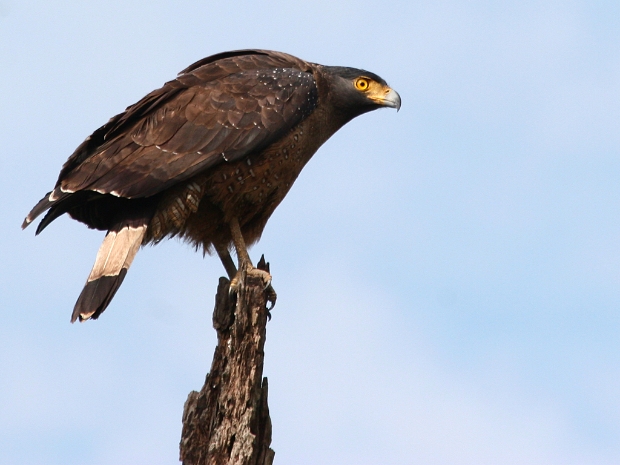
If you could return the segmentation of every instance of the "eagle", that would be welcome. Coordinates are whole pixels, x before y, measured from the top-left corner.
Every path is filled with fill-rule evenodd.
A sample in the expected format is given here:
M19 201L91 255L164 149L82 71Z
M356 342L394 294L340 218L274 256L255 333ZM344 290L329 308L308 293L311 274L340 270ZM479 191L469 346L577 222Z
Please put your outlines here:
M179 73L177 77L152 92L93 132L73 153L63 165L53 190L35 205L22 224L23 229L46 211L36 230L37 235L54 220L65 213L91 228L107 231L91 272L73 310L71 322L98 318L107 307L121 284L140 246L157 243L165 238L177 236L208 253L217 252L231 281L231 289L238 289L242 273L264 273L267 285L272 281L268 273L253 267L247 248L259 239L268 220L287 193L305 165L321 145L347 122L364 113L383 107L400 109L400 95L376 74L360 69L311 63L285 53L265 50L237 50L218 54L199 60ZM234 248L238 260L236 266L229 252Z

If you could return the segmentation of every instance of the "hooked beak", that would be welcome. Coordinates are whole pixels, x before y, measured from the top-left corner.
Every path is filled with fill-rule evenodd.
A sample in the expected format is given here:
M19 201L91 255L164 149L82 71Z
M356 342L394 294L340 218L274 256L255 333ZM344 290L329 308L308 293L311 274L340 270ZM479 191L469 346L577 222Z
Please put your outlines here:
M389 87L385 87L383 95L368 97L370 98L379 104L390 108L394 108L398 111L401 106L401 99L399 95L396 91Z

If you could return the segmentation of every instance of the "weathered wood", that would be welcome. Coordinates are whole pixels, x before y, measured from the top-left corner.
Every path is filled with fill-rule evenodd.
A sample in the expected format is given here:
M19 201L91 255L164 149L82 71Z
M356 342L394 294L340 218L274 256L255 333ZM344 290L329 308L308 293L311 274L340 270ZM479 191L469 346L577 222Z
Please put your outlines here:
M269 314L267 302L276 300L271 288L266 290L264 280L250 273L244 278L237 297L229 295L229 281L225 278L220 278L213 317L213 323L218 335L218 341L210 371L201 392L191 391L184 407L182 436L180 446L180 459L184 465L272 465L275 452L270 449L271 437L271 423L267 401L268 389L267 378L262 378L266 332L266 324Z

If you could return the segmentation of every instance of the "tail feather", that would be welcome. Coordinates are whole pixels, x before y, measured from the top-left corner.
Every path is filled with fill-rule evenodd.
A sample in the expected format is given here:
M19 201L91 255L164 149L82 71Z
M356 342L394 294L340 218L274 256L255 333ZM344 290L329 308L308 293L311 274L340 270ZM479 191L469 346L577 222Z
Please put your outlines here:
M107 307L121 284L143 240L147 226L147 222L143 220L129 220L121 223L108 232L98 252L95 263L84 287L75 305L71 319L71 322L86 320L90 318L96 319Z
M72 192L64 192L59 188L57 188L53 191L49 192L36 204L23 221L21 228L24 229L28 226L39 216L46 211L50 209L54 210L57 205L71 196ZM43 226L40 224L36 232L37 236L51 221L68 210L65 209L50 217L49 212L46 216Z
M21 228L24 229L41 214L50 208L55 202L55 201L49 199L53 192L48 192L33 208L26 217L23 222Z

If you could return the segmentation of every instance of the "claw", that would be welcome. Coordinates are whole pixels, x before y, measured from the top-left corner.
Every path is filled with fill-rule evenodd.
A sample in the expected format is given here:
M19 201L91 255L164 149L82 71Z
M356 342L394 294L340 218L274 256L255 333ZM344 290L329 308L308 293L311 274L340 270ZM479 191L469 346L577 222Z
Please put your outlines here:
M232 294L238 294L242 287L245 279L250 274L263 280L264 284L263 291L267 292L267 301L266 305L267 315L270 320L271 316L269 312L274 306L276 299L276 294L271 285L272 278L270 274L270 269L269 264L262 255L256 267L253 266L249 256L243 235L237 217L232 217L229 222L232 239L234 244L238 259L238 270L230 282L229 292ZM219 247L218 252L228 272L234 271L234 266L226 248Z
M239 270L234 277L230 280L229 289L229 295L238 295L241 290L242 285L244 281L245 276L242 276L243 271Z
M267 306L266 308L268 312L268 317L270 320L271 316L269 312L274 308L277 299L277 295L275 291L271 285L270 285L266 288L267 290Z
M263 281L264 285L263 290L265 290L272 286L271 285L272 278L269 272L256 268L251 268L246 271L247 275L251 275L259 278Z
M244 270L239 270L233 278L231 279L228 292L231 297L239 294L247 276L249 275L260 278L264 284L263 290L267 292L267 302L266 309L268 313L268 318L271 319L270 311L274 308L277 299L277 295L271 284L272 278L269 272L264 270L252 267L249 267Z
M271 285L271 276L269 276L269 280L265 288L267 292L267 306L266 308L269 321L271 317L270 311L274 308L277 297L277 295L275 291ZM257 269L270 273L270 266L268 261L267 263L263 254L257 264Z

